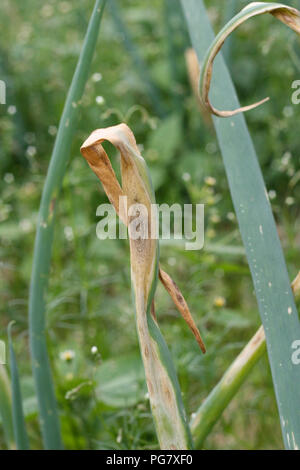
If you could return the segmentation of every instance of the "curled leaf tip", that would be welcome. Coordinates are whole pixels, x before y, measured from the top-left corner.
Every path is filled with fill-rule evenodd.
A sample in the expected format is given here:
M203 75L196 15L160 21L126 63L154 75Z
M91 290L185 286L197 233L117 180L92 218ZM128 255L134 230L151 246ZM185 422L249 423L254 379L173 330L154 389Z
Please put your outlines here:
M251 110L261 105L270 99L266 98L256 103L233 110L219 110L212 105L209 98L209 94L212 77L213 65L215 58L221 49L224 43L231 33L237 29L242 24L246 21L251 18L265 13L269 13L285 24L291 29L300 34L300 13L297 9L280 3L260 2L252 2L242 9L234 18L229 21L216 37L208 51L202 66L199 86L201 99L203 104L211 114L220 117L230 117L240 113Z
M191 314L188 306L181 292L176 284L169 275L160 268L159 271L159 277L163 285L171 297L178 310L184 319L194 335L196 340L202 351L204 353L206 352L206 348L199 331Z

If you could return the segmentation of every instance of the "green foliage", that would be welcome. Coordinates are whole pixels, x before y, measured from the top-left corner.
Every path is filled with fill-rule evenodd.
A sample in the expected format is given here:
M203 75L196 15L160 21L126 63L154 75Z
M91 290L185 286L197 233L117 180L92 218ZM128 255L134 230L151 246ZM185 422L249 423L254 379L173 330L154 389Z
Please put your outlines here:
M223 166L214 135L200 119L197 104L190 88L184 61L184 50L189 44L180 8L174 8L171 21L177 69L175 84L170 69L163 1L122 0L118 2L123 20L159 91L166 116L159 119L145 84L125 49L123 40L108 9L101 27L101 36L80 109L79 120L57 210L49 287L45 301L47 320L48 347L59 406L63 441L67 449L130 449L157 448L149 405L140 377L130 376L130 389L136 391L135 403L126 404L128 396L125 386L113 391L113 383L124 383L124 368L118 366L108 382L108 364L119 362L122 358L137 358L139 353L132 306L128 293L130 289L129 253L126 241L101 241L96 238L96 206L108 200L78 152L79 147L93 128L117 124L124 116L134 130L157 186L157 202L206 203L206 246L201 252L185 252L181 244L161 243L161 262L177 281L205 338L208 351L204 357L165 293L159 287L157 308L159 323L176 364L188 416L197 410L260 324L249 270L245 258ZM8 85L8 106L0 106L1 156L0 239L1 275L0 333L3 340L9 320L16 319L18 328L14 345L18 361L26 424L32 448L42 449L28 347L28 294L37 212L58 124L67 91L78 57L91 10L91 3L50 0L41 6L37 0L22 2L3 0L2 9L0 78L6 77ZM240 100L246 104L268 95L272 98L264 107L246 116L263 172L287 262L290 279L294 278L300 266L299 243L299 107L291 104L291 83L300 76L296 58L300 57L299 44L293 33L274 20L272 36L268 32L271 19L263 18L245 25L235 33L231 44L230 67ZM283 447L271 376L267 360L263 358L255 367L205 442L206 449L271 449ZM225 2L210 0L206 2L216 32L225 24ZM152 161L157 139L161 141L166 153ZM71 349L75 355L69 363L60 354ZM8 447L0 424L0 448ZM216 297L223 297L226 303L222 306L215 305ZM91 353L92 346L98 347L100 357ZM175 92L180 102L180 110L174 100ZM136 104L146 112L134 111ZM206 179L209 175L215 179L214 184ZM238 9L247 3L238 1Z
M4 437L6 444L9 449L15 449L15 443L13 427L12 408L12 400L11 383L4 365L0 365L0 414L1 422L3 427Z
M51 259L56 208L70 152L71 145L77 122L78 112L89 71L98 36L98 32L106 0L96 0L83 45L65 103L56 138L42 195L37 223L37 228L34 249L33 265L30 285L29 304L29 325L32 366L39 406L40 420L45 449L61 449L63 445L60 433L60 427L55 395L47 349L46 338L45 297L47 290Z
M12 385L12 408L13 422L14 434L16 445L18 450L29 450L29 443L26 428L24 417L22 397L20 385L19 374L18 367L13 345L12 339L12 335L11 331L14 321L11 321L8 327L9 346L10 356L10 365Z
M297 413L299 394L299 370L291 359L292 344L300 333L299 318L292 291L288 274L264 181L257 161L257 157L243 115L239 114L226 119L218 119L214 116L214 123L227 174L231 192L252 277L261 318L265 331L270 363L272 371L284 442L287 449L298 449L300 436L300 425ZM250 12L256 13L275 6L279 8L282 4L266 3L254 4L234 18L219 34L214 41L212 32L205 15L205 8L202 2L188 4L182 0L193 44L203 67L200 80L201 94L204 87L203 75L214 48L219 49L217 41L225 41L223 36L229 27L240 22ZM215 76L212 87L211 94L221 109L235 109L240 108L234 88L223 59L219 56L215 63ZM211 41L212 45L206 53Z
M136 355L130 355L128 356L108 360L103 362L95 374L94 379L97 386L95 391L98 399L103 403L109 406L117 408L123 408L133 406L137 404L142 400L146 393L144 374L141 358Z

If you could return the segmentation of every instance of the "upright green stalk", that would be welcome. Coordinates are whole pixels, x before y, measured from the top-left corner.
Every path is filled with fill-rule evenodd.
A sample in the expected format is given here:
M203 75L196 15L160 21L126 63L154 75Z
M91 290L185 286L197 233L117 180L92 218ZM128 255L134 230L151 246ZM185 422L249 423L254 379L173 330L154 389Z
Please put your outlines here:
M6 368L8 366L0 364L0 416L1 416L5 439L8 449L15 449L15 444L13 428L12 407L12 396L10 379L9 379Z
M226 408L234 397L252 370L255 365L266 351L266 339L262 325L231 365L221 379L196 412L191 422L191 429L197 447L201 448L205 439ZM292 284L293 292L297 300L300 293L300 271Z
M262 325L255 335L246 346L225 373L221 379L199 408L191 422L191 428L195 443L198 448L202 448L205 439L226 408L249 374L254 366L262 356L266 349L265 337Z
M178 112L182 112L181 98L178 93L179 73L179 65L177 59L178 50L174 42L175 34L174 28L172 24L173 19L177 17L175 16L178 8L178 0L164 0L164 19L167 49L169 66L170 84L169 88L172 95L174 105L174 109ZM175 32L178 34L178 31Z
M226 170L232 196L253 280L260 313L266 335L268 352L279 411L284 442L286 449L296 449L300 447L300 367L292 361L293 343L300 338L300 323L273 215L257 158L243 115L239 114L226 119L214 117L214 123ZM214 36L202 0L181 0L188 25L192 42L201 64ZM218 109L235 109L240 107L229 73L222 57L218 55L215 61L215 71L211 90L212 100ZM278 11L280 13L286 14L286 10ZM252 8L261 4L257 2Z
M14 434L17 447L18 450L29 450L29 443L27 434L26 429L23 408L22 397L19 379L19 375L18 368L12 341L11 332L12 325L14 324L14 321L9 323L8 330L9 345L10 357L10 366L12 385L12 408L13 420Z
M137 71L147 90L147 92L152 101L153 106L158 116L163 117L165 114L163 107L161 98L158 90L150 75L146 64L143 58L140 54L136 46L132 40L130 33L127 28L123 21L122 17L121 10L118 0L110 0L108 6L112 15L114 21L118 32L122 34L122 39L125 47L130 56Z
M39 407L42 433L45 449L61 449L62 445L59 421L50 365L47 351L45 313L45 299L47 290L50 266L56 208L59 194L69 158L71 144L77 120L80 102L88 76L90 65L95 48L104 7L106 0L96 0L82 49L67 97L60 123L43 191L38 218L30 289L29 308L29 327L32 364Z

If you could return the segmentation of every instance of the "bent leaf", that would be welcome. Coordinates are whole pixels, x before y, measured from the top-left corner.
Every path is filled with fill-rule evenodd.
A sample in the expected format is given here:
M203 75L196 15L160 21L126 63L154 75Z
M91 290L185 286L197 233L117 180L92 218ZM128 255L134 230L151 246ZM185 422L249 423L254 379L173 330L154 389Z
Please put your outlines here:
M148 170L144 160L139 153L134 136L126 124L119 124L121 125L107 128L95 130L84 143L81 148L82 154L87 161L90 167L99 178L110 201L123 223L127 226L128 224L124 197L127 196L126 206L130 207L135 204L141 204L146 207L149 217L144 227L148 227L149 235L147 242L137 248L137 243L131 244L131 251L137 250L140 257L144 257L146 252L149 259L153 258L157 243L155 240L151 239L151 234L156 232L154 208L151 204L155 204L155 198ZM199 331L192 317L185 300L178 287L168 274L163 271L159 267L159 278L194 335L202 351L205 352L205 347ZM121 155L122 176L123 190L121 187L106 153L101 144L105 140L109 141L120 151ZM153 316L155 316L155 309L153 303ZM135 270L139 269L134 262ZM142 265L146 261L142 259ZM135 162L133 166L131 162Z
M209 49L204 59L201 71L200 82L199 86L201 99L205 107L213 114L220 117L229 117L237 114L241 112L245 112L255 108L269 100L268 97L256 103L230 111L222 111L215 108L211 103L209 97L209 93L212 77L214 60L224 43L231 33L247 20L251 18L265 13L269 13L284 23L293 30L300 34L300 12L296 9L280 3L253 2L244 8L235 16L229 21L216 37Z
M135 304L137 329L144 366L152 412L161 449L190 449L192 445L190 433L183 406L180 389L170 354L166 344L162 336L155 318L154 299L158 276L158 267L159 251L158 240L153 236L156 232L157 217L154 209L155 205L155 198L149 173L145 162L140 154L133 134L126 124L119 125L94 131L81 147L81 152L92 169L101 181L109 199L122 220L128 227L130 243L131 276ZM102 141L109 141L119 150L121 158L122 189L113 170L108 157L102 145ZM136 237L135 213L130 212L132 207L136 207L139 213L138 217L139 231L140 236ZM129 210L127 215L127 205Z

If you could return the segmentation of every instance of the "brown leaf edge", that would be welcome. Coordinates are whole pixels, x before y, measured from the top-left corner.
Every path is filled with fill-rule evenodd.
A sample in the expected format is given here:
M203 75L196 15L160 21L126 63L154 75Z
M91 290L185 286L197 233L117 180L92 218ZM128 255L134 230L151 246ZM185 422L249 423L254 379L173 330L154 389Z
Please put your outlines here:
M125 194L119 183L108 156L105 151L101 143L106 140L110 142L121 152L120 140L118 137L118 131L124 132L131 142L133 148L137 149L136 141L132 132L126 124L123 123L118 125L102 129L98 129L92 132L82 145L80 149L82 155L86 160L90 167L97 176L101 182L108 198L111 203L124 224L128 225L127 217L122 207L119 207L119 197ZM204 343L186 302L177 285L168 274L159 267L159 278L165 288L169 294L175 305L192 332L203 353L205 353L206 349ZM154 300L151 306L151 314L156 321Z

